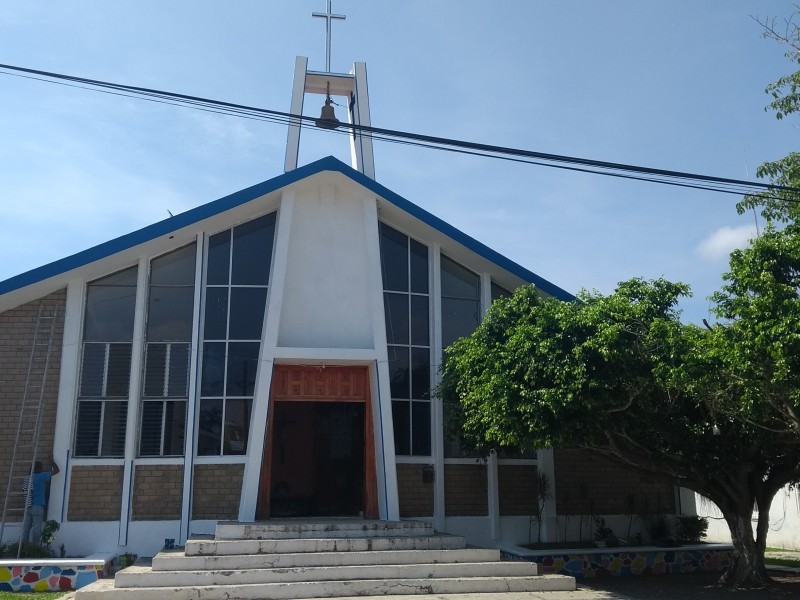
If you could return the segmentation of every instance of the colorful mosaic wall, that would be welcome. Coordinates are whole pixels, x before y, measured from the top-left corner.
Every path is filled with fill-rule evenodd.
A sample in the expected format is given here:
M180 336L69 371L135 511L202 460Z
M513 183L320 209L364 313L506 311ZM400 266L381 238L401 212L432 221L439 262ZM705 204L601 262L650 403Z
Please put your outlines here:
M612 576L651 575L703 572L718 572L730 566L732 550L730 546L723 547L664 549L631 549L615 551L606 550L594 552L588 551L567 551L563 553L517 555L507 551L502 552L505 560L523 560L539 564L541 573L569 575L578 578L588 578Z
M0 591L29 592L61 591L79 589L104 577L104 564L67 566L63 565L40 565L20 566L0 565Z

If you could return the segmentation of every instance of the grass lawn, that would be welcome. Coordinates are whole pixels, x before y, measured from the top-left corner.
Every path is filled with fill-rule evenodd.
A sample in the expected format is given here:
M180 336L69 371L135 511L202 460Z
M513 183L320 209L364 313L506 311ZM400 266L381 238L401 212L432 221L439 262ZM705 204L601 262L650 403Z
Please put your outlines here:
M767 547L765 553L765 558L764 560L767 565L773 565L800 568L800 560L784 558L770 557L771 552L777 553L786 552L788 551L778 548Z
M65 595L68 592L34 592L30 593L16 592L0 592L0 600L14 600L27 599L31 600L35 599L40 600L53 600Z

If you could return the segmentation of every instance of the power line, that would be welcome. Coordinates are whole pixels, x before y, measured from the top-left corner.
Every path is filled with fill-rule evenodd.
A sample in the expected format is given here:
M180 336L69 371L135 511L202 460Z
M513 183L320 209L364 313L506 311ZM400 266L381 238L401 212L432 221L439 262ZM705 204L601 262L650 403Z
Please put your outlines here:
M738 195L756 194L789 202L800 202L800 188L712 176L575 157L480 143L389 129L342 123L335 133L349 135L355 131L376 140L454 152L521 163L586 173ZM127 85L10 65L0 64L0 74L22 77L71 87L189 108L225 115L270 122L285 125L315 122L314 118L289 113L148 88ZM784 193L779 197L772 194Z

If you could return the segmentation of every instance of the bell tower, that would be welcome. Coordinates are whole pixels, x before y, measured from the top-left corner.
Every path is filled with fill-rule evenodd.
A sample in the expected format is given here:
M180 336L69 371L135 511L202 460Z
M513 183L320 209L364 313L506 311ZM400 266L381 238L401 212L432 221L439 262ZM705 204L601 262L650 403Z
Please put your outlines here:
M348 122L351 126L350 133L351 162L354 168L372 179L375 178L372 138L369 132L363 133L359 127L371 125L369 107L366 67L365 63L355 62L348 74L330 72L330 53L331 24L334 19L345 20L344 16L331 13L331 0L327 0L327 13L312 13L312 16L326 19L326 72L308 71L308 58L300 56L296 58L290 113L294 115L302 115L305 94L318 94L326 98L320 118L316 120L316 126L326 129L336 129L341 126L334 114L330 96L341 96L347 98L348 114ZM297 168L299 151L300 135L303 124L300 119L292 119L288 127L287 146L285 160L285 173Z

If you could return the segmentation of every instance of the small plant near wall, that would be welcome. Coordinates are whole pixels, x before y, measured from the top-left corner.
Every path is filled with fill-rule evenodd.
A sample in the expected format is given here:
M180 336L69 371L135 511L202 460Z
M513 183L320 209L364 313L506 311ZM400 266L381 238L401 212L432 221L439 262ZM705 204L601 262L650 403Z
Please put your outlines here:
M44 522L42 527L40 539L43 546L49 551L51 551L51 546L55 539L56 534L60 528L60 524L56 521L51 519Z
M657 514L644 516L644 526L649 538L649 543L658 546L672 546L676 545L676 541L673 535L673 529L669 517L663 514Z
M595 517L594 520L596 528L595 529L594 539L595 543L598 547L613 547L617 545L618 539L610 527L607 526L604 518Z
M705 517L687 515L677 517L676 522L676 531L679 544L696 544L701 542L706 536L709 525L709 520Z
M118 556L118 560L119 568L122 569L132 565L135 563L138 557L136 554L130 553L125 553Z
M546 473L542 472L537 472L537 490L536 494L537 508L537 514L530 516L529 529L529 543L531 543L533 522L537 522L537 544L541 542L541 534L546 502L552 498L552 494L550 488L550 480Z

